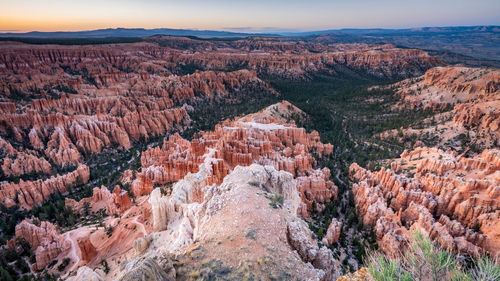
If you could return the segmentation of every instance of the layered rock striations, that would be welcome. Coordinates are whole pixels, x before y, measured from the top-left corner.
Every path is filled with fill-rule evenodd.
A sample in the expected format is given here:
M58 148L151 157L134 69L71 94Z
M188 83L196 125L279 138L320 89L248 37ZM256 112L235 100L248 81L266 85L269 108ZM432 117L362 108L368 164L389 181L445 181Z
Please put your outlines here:
M160 147L149 148L141 154L141 171L127 171L121 179L128 192L119 188L95 187L92 196L79 201L67 199L65 204L86 219L105 217L97 224L81 224L61 234L53 224L32 219L25 220L16 227L16 237L9 244L24 238L35 252L36 261L33 270L55 272L69 280L122 280L151 279L168 280L192 278L200 268L205 272L213 272L214 267L222 267L231 279L243 279L254 273L257 279L278 278L305 280L334 280L338 274L339 265L330 249L320 245L304 220L313 212L321 212L325 204L337 198L337 188L330 179L330 170L319 165L317 159L333 155L333 145L321 143L319 134L297 127L292 120L308 117L290 103L280 102L257 113L219 123L213 131L200 132L190 141L177 134L190 125L190 114L205 103L236 103L261 95L278 95L260 76L303 80L316 73L363 72L373 76L394 78L418 75L441 62L421 50L400 49L390 45L342 44L259 38L223 41L154 36L142 43L87 46L30 45L8 42L0 43L0 148L2 176L0 203L8 207L17 205L26 211L44 202L54 193L64 193L83 184L101 185L94 177L90 183L89 167L99 170L93 160L118 150L129 150L136 144L155 141L157 137L170 136ZM455 231L450 232L455 239L450 245L458 249L496 248L495 240L487 236L498 227L485 223L497 214L489 211L467 213L464 205L463 218L440 217L438 222ZM323 244L334 245L339 239L342 224L333 219L323 240ZM474 236L456 225L472 228L464 222L476 216L482 217L481 234ZM419 207L412 205L405 214L406 221L416 220L414 213ZM386 224L380 223L384 233L400 233ZM421 227L436 232L422 222ZM126 164L115 167L117 171L132 162Z
M293 124L290 118L305 115L290 103L282 102L256 113L224 122L211 132L204 132L190 142L175 134L159 148L151 148L142 154L142 172L126 176L128 182L135 177L130 188L136 199L130 200L126 192L117 187L111 192L105 187L95 188L92 196L78 201L67 199L65 204L83 216L103 210L107 215L100 225L81 226L52 238L60 247L50 257L54 260L71 260L61 276L70 280L84 280L89 277L98 280L134 280L138 278L158 278L165 280L185 279L201 268L214 263L231 269L227 274L235 279L242 279L251 267L254 275L264 278L286 274L298 280L331 280L339 275L339 265L330 248L318 246L317 239L303 219L315 204L320 212L322 204L337 198L337 188L330 180L329 169L319 169L313 154L328 156L333 152L333 146L321 143L317 133L309 133ZM328 236L332 244L338 237L338 227L331 226ZM104 274L101 269L103 259L107 261L110 271ZM153 176L153 168L164 173L163 177ZM175 255L175 270L171 261ZM194 260L191 255L200 255Z
M93 193L92 197L85 198L79 201L76 201L73 199L66 198L65 202L65 206L68 206L76 212L82 214L96 213L102 210L108 215L121 214L132 206L132 202L129 196L127 191L123 190L118 186L115 187L111 193L104 185L99 188L97 187L93 189Z
M487 252L493 256L498 256L500 252L500 235L499 231L500 213L500 178L498 177L500 169L500 150L486 150L474 157L470 158L433 148L424 148L404 152L399 159L392 161L389 168L383 168L379 171L373 172L352 164L350 168L350 177L354 181L353 190L356 207L365 225L373 227L380 247L387 253L394 256L407 246L409 229L419 229L426 233L443 248L453 251L466 253L475 256Z
M52 166L45 158L39 157L37 151L19 151L4 139L0 137L0 155L2 155L2 159L0 162L2 174L6 177L19 177L27 175L34 175L38 174L43 175L48 175L52 173Z
M318 242L306 223L297 216L302 204L297 180L288 172L277 170L273 167L254 164L244 167L239 165L218 185L201 185L205 195L203 201L198 202L196 197L191 195L200 184L200 177L207 177L203 170L192 176L188 175L173 186L171 195L165 196L161 194L159 189L155 189L149 199L153 213L153 227L159 234L151 236L148 249L139 256L146 257L162 250L177 254L186 264L176 271L178 278L188 277L190 271L202 267L204 263L217 261L230 268L236 268L235 272L230 272L232 278L241 278L239 271L244 274L245 267L242 262L253 269L252 273L256 276L276 276L287 272L296 279L329 280L338 274L338 262L334 260L332 252L326 247L318 248ZM189 258L197 249L203 249L198 260ZM258 262L263 259L273 261L278 267ZM273 204L275 198L282 198L278 205ZM162 241L171 241L167 245Z

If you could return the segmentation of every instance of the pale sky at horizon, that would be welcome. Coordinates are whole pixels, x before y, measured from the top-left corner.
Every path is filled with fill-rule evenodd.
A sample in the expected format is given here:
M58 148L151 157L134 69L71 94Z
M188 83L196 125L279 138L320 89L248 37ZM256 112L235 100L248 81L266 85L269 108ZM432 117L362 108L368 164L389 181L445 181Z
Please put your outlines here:
M254 31L285 31L314 30L334 28L398 28L432 26L481 25L500 25L500 0L373 0L311 0L307 1L289 0L256 0L252 1L220 0L88 0L82 1L72 0L0 0L0 32L14 31L18 32L31 31L62 31L87 30L110 27L179 28Z

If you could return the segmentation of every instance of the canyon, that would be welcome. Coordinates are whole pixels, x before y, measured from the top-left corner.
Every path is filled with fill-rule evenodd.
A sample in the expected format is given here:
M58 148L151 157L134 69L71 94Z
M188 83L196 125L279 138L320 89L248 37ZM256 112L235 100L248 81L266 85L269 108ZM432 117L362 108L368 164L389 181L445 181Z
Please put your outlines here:
M102 210L111 216L105 219L103 228L83 226L62 234L50 223L43 221L39 228L31 221L25 220L16 227L15 240L25 239L35 251L36 268L43 268L53 261L70 260L67 274L76 273L72 280L87 280L88 276L105 276L98 267L104 259L112 270L105 277L114 280L132 280L148 274L165 274L154 257L175 255L179 258L185 258L197 249L203 249L206 261L216 261L237 268L240 256L234 249L253 247L246 263L253 264L264 258L280 267L263 268L259 274L288 274L291 269L294 277L318 279L331 278L340 274L331 265L336 263L330 250L325 247L319 248L313 234L304 221L310 211L321 212L323 205L335 199L338 193L337 188L329 179L330 172L327 168L319 169L311 152L318 153L316 157L332 155L334 148L330 145L321 143L317 132L307 133L304 129L295 127L289 116L303 114L300 110L286 101L271 106L260 112L224 122L190 142L174 134L159 147L147 150L142 155L142 168L131 185L135 204L131 204L128 194L117 187L111 193L106 187L94 188L92 197L78 201L66 198L66 205L81 213L87 203L88 212L96 213ZM179 269L178 276L185 274L200 261L191 261ZM72 271L86 265L86 270ZM176 182L169 188L164 185L170 182ZM107 229L112 229L112 234L106 234ZM55 268L61 264L56 263L51 266ZM310 261L314 267L307 266Z
M485 256L500 259L500 99L500 72L495 68L447 65L443 59L420 49L400 48L390 44L334 43L328 39L256 37L228 40L153 35L136 43L85 45L33 45L15 42L0 42L0 201L2 212L0 263L12 276L82 280L322 280L368 280L363 257L377 248L389 257L397 258L410 247L411 233L417 230L448 252L473 259Z

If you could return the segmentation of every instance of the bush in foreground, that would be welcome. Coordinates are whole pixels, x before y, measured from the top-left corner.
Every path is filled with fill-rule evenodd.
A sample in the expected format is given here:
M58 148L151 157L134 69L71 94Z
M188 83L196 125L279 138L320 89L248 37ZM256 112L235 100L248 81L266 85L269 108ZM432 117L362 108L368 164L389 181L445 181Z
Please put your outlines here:
M459 261L457 256L439 248L427 237L420 232L415 231L412 235L412 240L408 249L396 259L390 258L379 252L374 252L368 255L365 260L369 273L375 281L390 281L394 280L407 281L413 280L430 281L443 281L447 280L460 281L489 281L500 280L500 266L488 257L483 257L475 261L471 267L467 267Z

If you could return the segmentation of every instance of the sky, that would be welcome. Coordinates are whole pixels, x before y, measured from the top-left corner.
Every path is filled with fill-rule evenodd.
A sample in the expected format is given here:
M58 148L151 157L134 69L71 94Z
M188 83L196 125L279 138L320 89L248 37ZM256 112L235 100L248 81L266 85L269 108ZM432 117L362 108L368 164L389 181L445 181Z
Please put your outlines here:
M305 1L291 0L249 0L245 1L231 0L59 0L0 0L0 32L51 31L68 31L123 27L128 28L138 27L147 28L179 28L225 30L254 32L265 31L302 31L344 28L400 28L432 26L481 25L500 25L500 0L309 0Z

